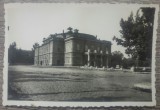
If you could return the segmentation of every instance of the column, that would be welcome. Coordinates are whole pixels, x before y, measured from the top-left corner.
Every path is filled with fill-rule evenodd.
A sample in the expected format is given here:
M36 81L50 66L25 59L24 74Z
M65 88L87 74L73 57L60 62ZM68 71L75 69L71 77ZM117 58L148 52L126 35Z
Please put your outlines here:
M39 53L39 45L37 49L38 49L38 54L37 52L38 56L37 54L38 59L36 60L38 60L37 65L39 65L39 58L40 60L39 56L40 58Z
M95 54L94 66L95 68L97 65L97 55Z
M107 49L106 52L106 68L108 68L108 62L109 58L108 60L109 56L109 53Z
M90 66L90 50L88 48L88 66Z
M101 55L101 67L103 67L103 55Z
M100 51L101 55L101 67L103 67L103 51L102 50Z
M94 50L95 57L94 60L94 67L98 66L97 65L97 50Z
M49 56L48 54L48 65L52 65L50 63L50 42L49 40L49 45L48 52Z
M108 55L106 55L106 68L108 68Z
M88 53L88 66L90 66L90 53Z

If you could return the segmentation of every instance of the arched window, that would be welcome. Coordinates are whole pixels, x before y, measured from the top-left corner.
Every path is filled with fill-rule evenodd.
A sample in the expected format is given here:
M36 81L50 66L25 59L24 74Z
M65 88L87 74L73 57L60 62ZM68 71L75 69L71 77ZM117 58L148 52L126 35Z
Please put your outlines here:
M94 45L91 45L91 50L94 50Z
M106 48L106 53L107 55L109 51L107 47Z
M60 48L58 47L57 51L60 52Z
M80 46L77 42L77 50L79 51L80 50Z
M97 51L98 49L98 53L100 51L100 47L98 47Z
M85 45L85 51L88 51L88 45Z

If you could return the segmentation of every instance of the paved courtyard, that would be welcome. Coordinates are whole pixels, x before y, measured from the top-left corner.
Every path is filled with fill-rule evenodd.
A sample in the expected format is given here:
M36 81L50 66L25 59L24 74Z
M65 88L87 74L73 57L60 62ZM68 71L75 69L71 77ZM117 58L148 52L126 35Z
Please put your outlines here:
M9 82L8 85L8 99L11 100L23 100L46 101L151 101L151 92L148 92L137 90L133 88L134 84L143 83L150 83L151 81L151 74L144 74L128 72L118 71L105 71L91 70L87 70L72 68L42 68L31 66L9 66L9 71L8 78Z

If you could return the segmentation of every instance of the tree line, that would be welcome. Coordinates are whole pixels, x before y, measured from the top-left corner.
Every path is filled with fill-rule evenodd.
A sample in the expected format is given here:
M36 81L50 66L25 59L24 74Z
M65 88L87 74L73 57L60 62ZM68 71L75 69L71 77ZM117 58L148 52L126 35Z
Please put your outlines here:
M129 69L133 66L136 66L135 61L131 58L125 58L123 54L124 53L122 53L119 51L115 51L111 53L111 58L110 67L116 68L116 67L118 64L120 69L121 68Z
M18 49L16 45L16 42L12 42L14 43L11 43L8 49L8 61L9 65L19 65L17 64L24 65L30 65L34 64L34 50L32 49L31 51L27 50Z

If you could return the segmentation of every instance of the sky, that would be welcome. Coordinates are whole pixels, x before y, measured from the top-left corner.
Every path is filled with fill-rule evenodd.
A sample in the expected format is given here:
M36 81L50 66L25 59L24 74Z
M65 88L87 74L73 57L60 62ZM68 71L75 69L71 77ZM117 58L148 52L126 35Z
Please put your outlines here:
M135 14L140 7L142 5L114 4L87 4L83 3L79 4L68 3L68 4L63 3L63 4L58 3L46 4L29 4L25 3L23 4L7 4L5 7L6 13L5 18L6 22L9 27L9 31L7 31L8 41L8 45L12 43L12 42L16 42L18 48L19 48L27 50L31 50L33 46L33 44L37 42L40 44L42 44L43 37L47 37L51 34L60 33L64 30L66 32L68 27L72 27L74 29L78 29L80 33L85 33L97 36L98 39L111 41L112 43L112 52L115 51L121 51L124 55L126 58L127 56L125 53L125 48L119 45L116 45L116 42L112 40L113 36L121 37L120 36L119 30L121 30L120 23L121 18L126 19L127 19L131 12Z

